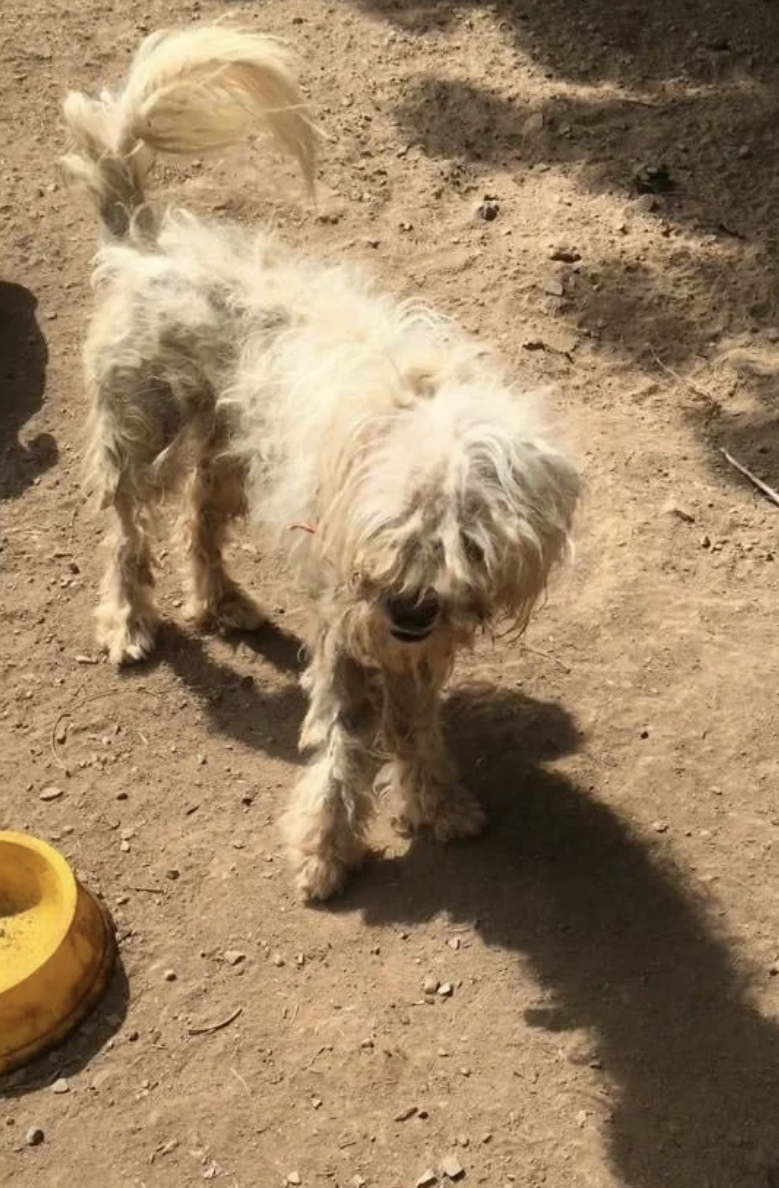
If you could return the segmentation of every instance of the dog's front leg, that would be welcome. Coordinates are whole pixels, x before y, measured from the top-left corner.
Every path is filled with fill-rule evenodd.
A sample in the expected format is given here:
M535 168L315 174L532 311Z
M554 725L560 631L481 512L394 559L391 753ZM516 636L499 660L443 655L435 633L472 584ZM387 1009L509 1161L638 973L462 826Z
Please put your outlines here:
M322 900L341 890L350 871L360 865L367 850L364 835L374 808L373 786L377 763L371 750L379 715L375 688L370 674L358 663L340 651L332 633L324 631L317 645L304 681L310 696L310 705L301 735L301 746L315 748L313 760L298 783L284 820L284 830L298 890L305 899Z
M448 753L440 722L440 687L444 674L434 662L424 659L406 672L385 672L385 704L382 734L386 745L393 757L379 779L400 800L399 815L394 819L398 831L407 835L428 827L438 841L479 835L485 825L486 815L476 798L458 782L453 762Z

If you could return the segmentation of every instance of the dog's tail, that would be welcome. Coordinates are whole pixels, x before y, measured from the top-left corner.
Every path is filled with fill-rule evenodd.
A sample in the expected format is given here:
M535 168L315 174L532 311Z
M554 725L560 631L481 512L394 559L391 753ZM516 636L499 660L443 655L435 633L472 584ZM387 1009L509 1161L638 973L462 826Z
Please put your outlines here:
M297 158L307 184L312 190L317 134L297 83L290 52L274 39L216 23L178 31L161 31L146 38L136 53L123 89L117 94L103 93L97 100L73 91L64 100L64 115L73 149L61 161L65 177L89 193L107 233L122 240L132 231L151 241L155 236L154 218L145 203L144 182L157 153L202 154L236 145L258 131L267 132L279 147Z

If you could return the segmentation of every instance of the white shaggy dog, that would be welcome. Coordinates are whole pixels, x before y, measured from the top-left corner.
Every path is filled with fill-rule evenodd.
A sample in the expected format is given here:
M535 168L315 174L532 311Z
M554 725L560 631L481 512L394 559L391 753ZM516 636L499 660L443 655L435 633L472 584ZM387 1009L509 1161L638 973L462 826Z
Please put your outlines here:
M183 486L193 616L201 622L251 630L261 624L262 613L226 572L221 554L229 521L242 514L289 545L292 563L316 610L316 630L304 683L310 699L300 743L314 755L295 792L284 822L299 890L307 898L325 898L337 890L365 854L365 833L378 791L393 789L405 828L427 827L441 840L477 834L485 823L482 808L455 780L439 721L439 694L459 648L484 627L502 619L521 630L545 586L550 569L566 552L579 486L575 470L545 435L532 400L511 387L498 363L448 321L379 293L348 270L302 262L268 233L251 238L240 228L211 225L180 211L158 220L144 202L144 181L157 152L200 154L232 145L261 129L296 157L311 184L316 137L284 48L268 38L217 25L154 35L141 45L122 91L93 100L71 93L63 108L73 146L63 169L91 194L106 234L95 274L102 299L86 345L86 377L92 405L88 472L117 523L98 616L99 640L116 663L140 660L152 650L156 624L150 537L155 511L164 495Z

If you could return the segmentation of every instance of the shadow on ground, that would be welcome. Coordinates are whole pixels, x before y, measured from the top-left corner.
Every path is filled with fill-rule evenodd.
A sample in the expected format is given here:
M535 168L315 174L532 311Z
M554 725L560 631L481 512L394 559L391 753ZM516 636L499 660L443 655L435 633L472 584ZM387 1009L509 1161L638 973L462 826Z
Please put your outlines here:
M349 0L352 5L421 38L451 30L461 48L431 73L426 55L419 74L398 83L394 113L407 142L419 144L428 156L466 165L478 178L508 170L513 188L499 197L510 210L534 170L560 170L591 191L609 193L630 210L648 186L656 210L629 216L659 228L667 238L670 267L631 261L614 229L610 260L583 261L568 312L576 321L599 322L600 348L638 362L651 372L652 349L674 367L705 372L712 342L775 331L779 320L779 5L765 0L742 6L730 0L615 4L608 0L463 0L420 3L415 0ZM769 388L742 374L738 392L754 398L756 413L732 416L726 398L690 421L712 444L737 450L771 482L779 482L779 443L771 444L768 461L757 456L750 439L764 444L776 421L776 382ZM506 76L494 89L481 85L467 65L490 17L489 43L513 46L533 71L532 104ZM531 114L544 121L531 135L523 130Z
M56 442L49 434L41 433L23 445L19 437L24 426L42 407L48 357L47 346L36 320L36 298L24 286L0 281L0 499L15 499L43 472L55 464L58 456Z
M0 1079L0 1100L20 1097L47 1087L60 1077L72 1076L84 1070L104 1048L110 1039L121 1029L127 1014L129 1003L129 983L120 957L119 956L108 990L92 1012L79 1026L70 1038L45 1055L23 1068ZM17 1135L17 1139L22 1143L24 1135Z
M748 984L706 903L618 814L545 764L554 756L576 749L578 735L562 708L499 692L474 696L466 690L453 695L448 704L449 729L465 780L484 799L495 827L480 843L434 849L420 840L401 858L375 861L353 885L342 910L360 909L368 925L414 925L446 912L454 921L475 922L485 943L516 954L531 966L550 1007L522 1012L525 1026L556 1031L585 1028L593 1038L605 1075L614 1087L613 1117L604 1130L617 1181L626 1188L774 1188L779 1182L779 1029L751 1005Z
M304 647L298 637L270 623L253 633L233 633L229 638L269 662L279 672L281 680L273 682L269 687L211 655L203 639L170 621L161 627L159 645L148 664L122 671L122 679L131 684L142 676L149 666L165 666L175 674L196 698L210 727L218 733L275 758L292 763L299 762L297 739L305 708L305 699L298 682Z

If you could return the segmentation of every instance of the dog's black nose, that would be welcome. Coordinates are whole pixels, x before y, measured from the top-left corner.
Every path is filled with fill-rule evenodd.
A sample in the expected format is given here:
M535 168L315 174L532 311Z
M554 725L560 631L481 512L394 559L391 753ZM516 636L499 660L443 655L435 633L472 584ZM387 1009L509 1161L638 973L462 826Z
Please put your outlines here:
M395 638L404 642L418 642L426 638L433 630L439 614L439 606L437 598L433 595L422 597L399 597L385 600L384 607L390 623L390 631Z

